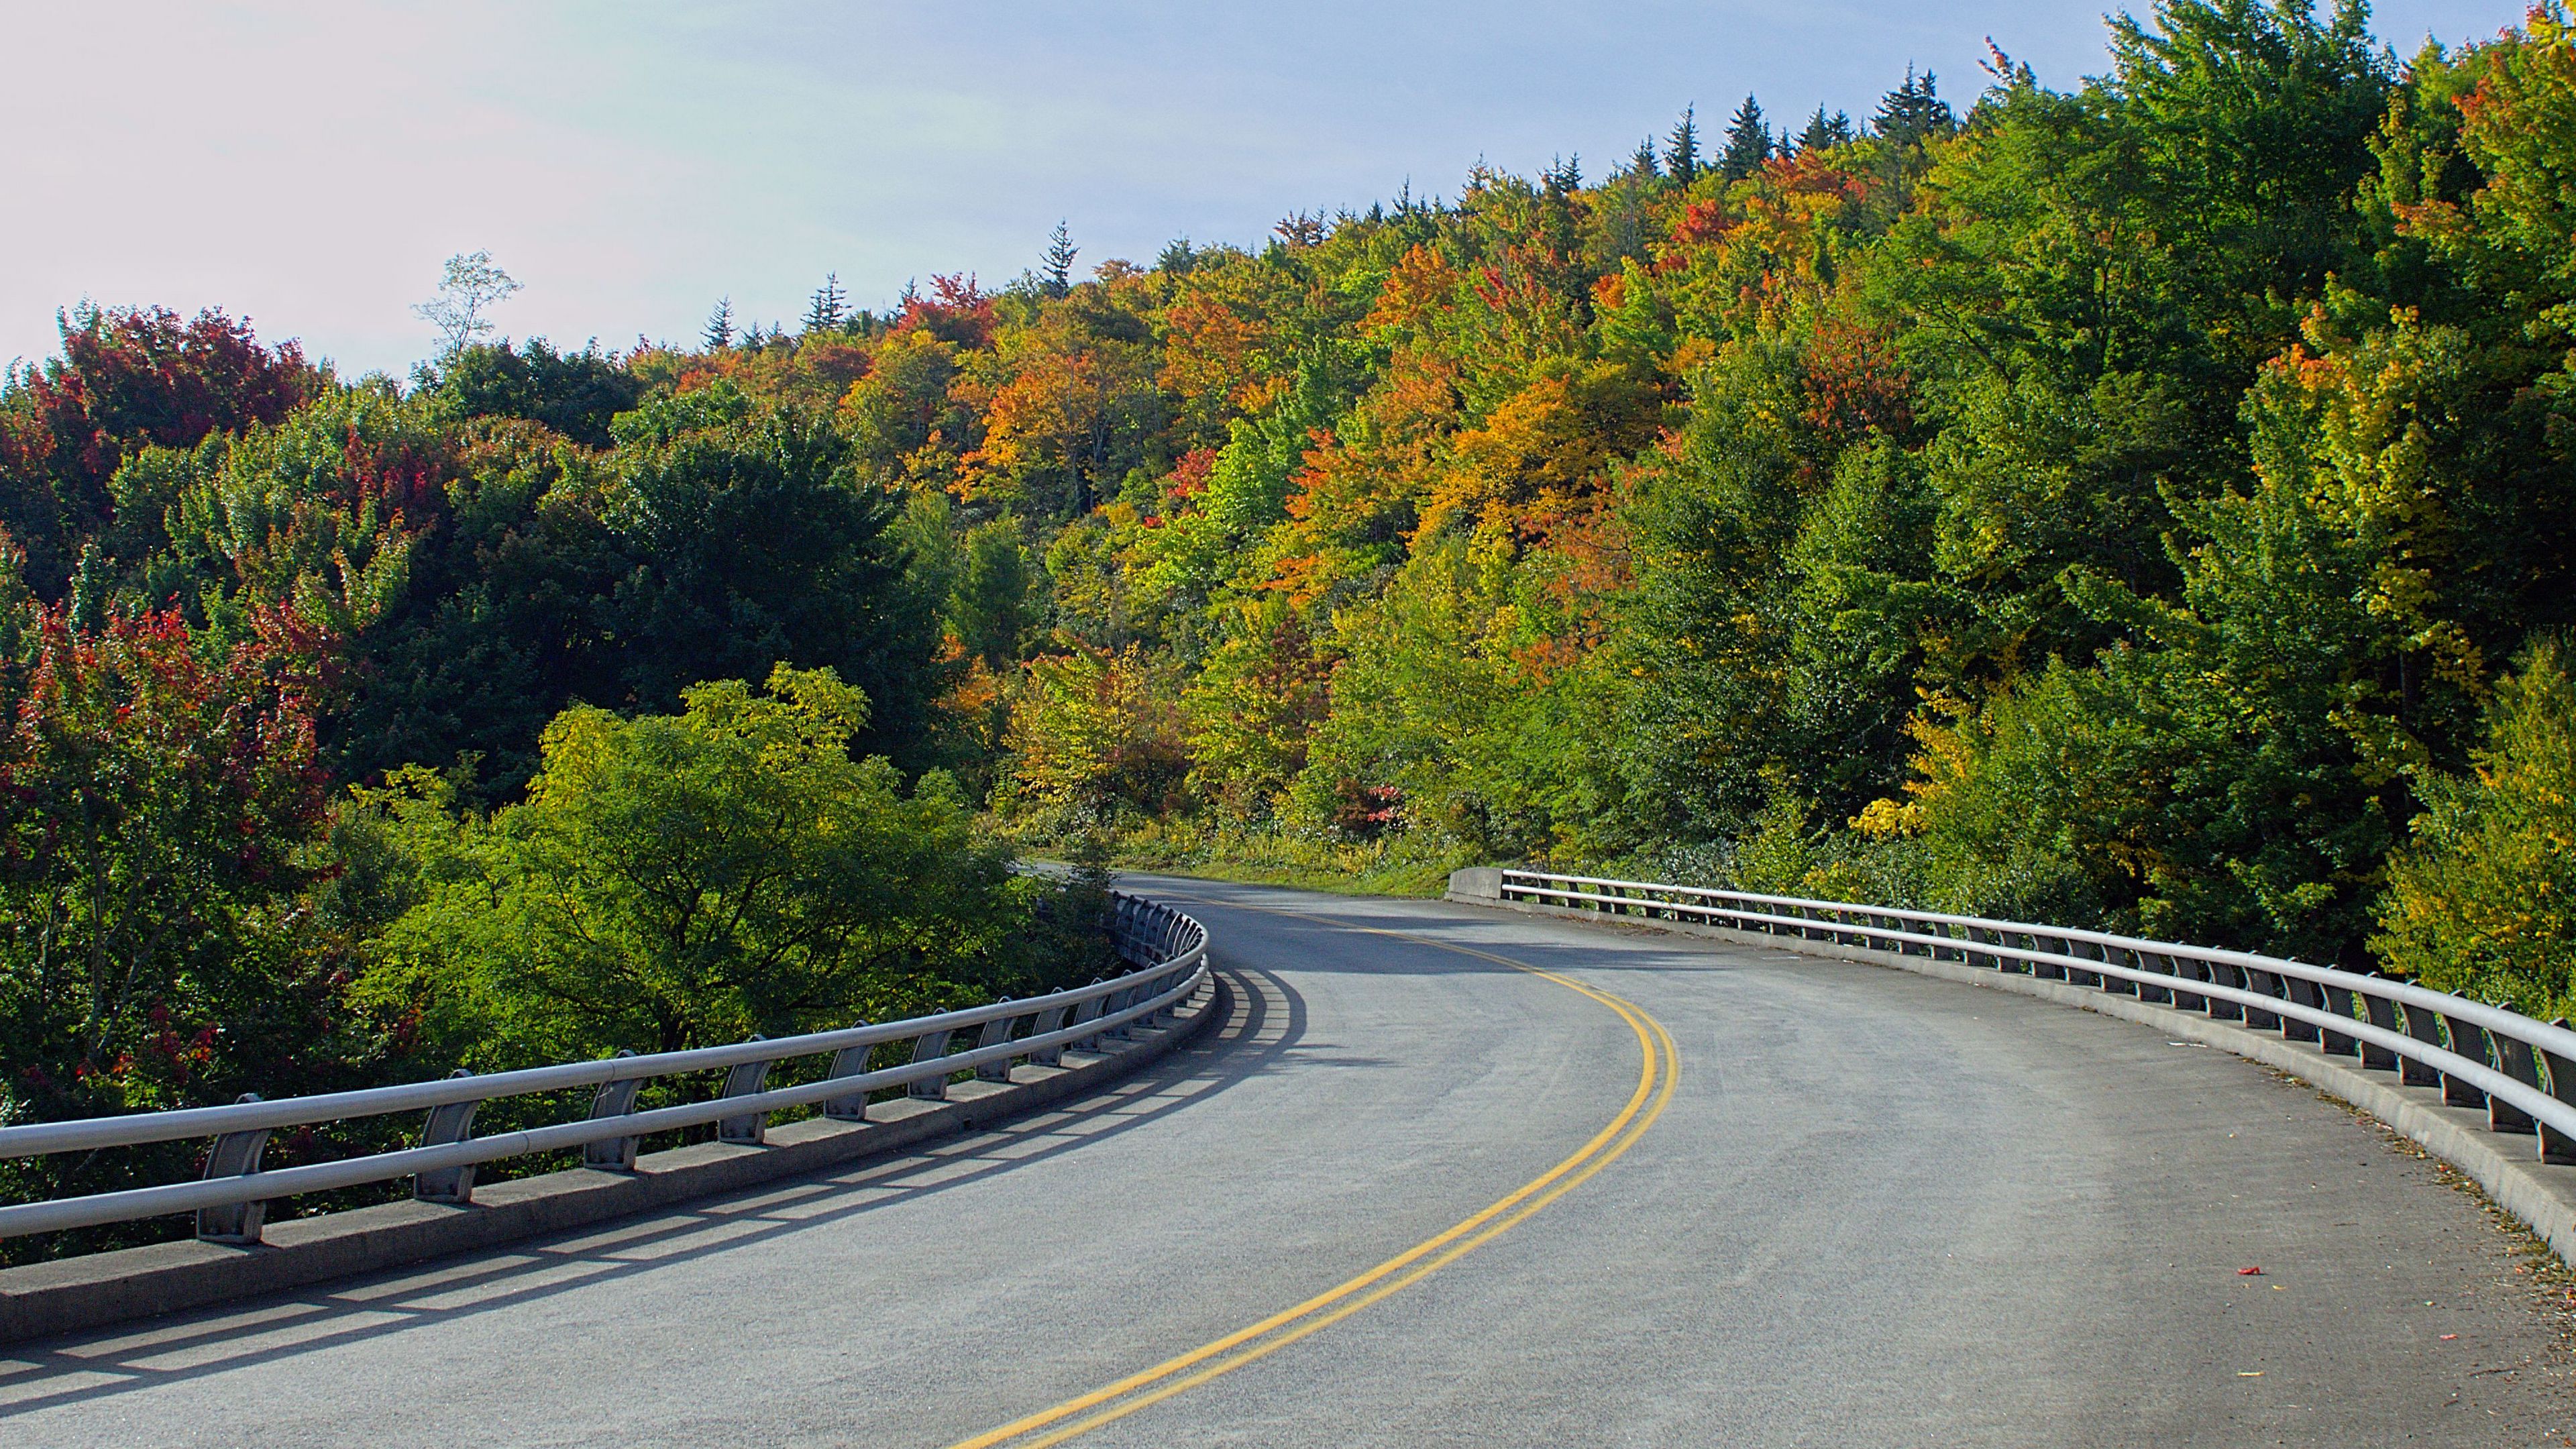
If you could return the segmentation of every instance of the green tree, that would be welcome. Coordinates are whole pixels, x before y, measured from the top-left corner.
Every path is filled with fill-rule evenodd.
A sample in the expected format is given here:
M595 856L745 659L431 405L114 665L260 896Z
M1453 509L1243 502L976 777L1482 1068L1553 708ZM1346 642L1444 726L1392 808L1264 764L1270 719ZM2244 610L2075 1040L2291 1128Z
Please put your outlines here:
M421 374L421 381L433 394L441 411L460 417L516 417L535 421L585 446L604 449L613 443L608 424L616 414L634 407L643 395L643 383L593 344L578 352L560 352L542 337L518 346L508 343L474 343L454 350Z
M1838 111L1829 115L1820 103L1795 142L1796 151L1801 154L1820 152L1851 143L1857 137L1852 122L1846 113Z
M1010 719L1011 776L999 799L1012 812L1079 828L1099 828L1127 812L1150 818L1166 813L1177 801L1187 766L1180 713L1151 661L1133 644L1118 652L1077 645L1071 652L1041 656L1030 664Z
M1754 97L1749 94L1735 113L1728 126L1718 168L1722 176L1729 181L1739 181L1754 175L1768 162L1774 152L1774 139L1763 113Z
M451 256L444 264L437 296L414 307L414 312L437 327L443 340L442 351L451 353L492 334L496 327L485 315L488 309L521 290L523 286L493 262L488 250Z
M823 333L840 329L845 318L847 297L838 284L836 273L831 273L809 301L809 307L802 321L802 332L807 333Z
M1080 250L1071 241L1067 223L1061 219L1051 233L1041 260L1041 278L1046 295L1056 298L1066 297L1071 289L1071 267Z
M611 490L601 515L629 563L610 604L619 638L620 702L646 709L673 709L694 681L756 678L774 661L834 669L866 693L874 707L862 747L910 761L929 743L928 701L936 687L928 661L937 638L932 605L909 588L890 525L892 501L858 479L838 438L818 420L756 401L727 383L654 401L617 419Z
M1017 663L1024 641L1041 620L1034 592L1037 569L1022 539L1020 522L1006 515L971 528L963 539L957 575L948 598L948 618L965 650L999 671Z
M1700 147L1693 106L1687 108L1667 138L1664 155L1665 171L1686 189L1697 179L1701 165Z
M77 631L59 608L38 617L35 654L0 752L0 1025L13 1074L0 1088L48 1118L201 1103L209 1091L269 1079L315 1043L296 1041L328 1007L327 992L297 1000L312 983L272 957L292 943L295 895L312 879L305 848L319 836L327 814L326 780L317 766L315 712L322 701L318 640L283 611L254 614L255 634L230 648L194 637L176 612L111 616L97 633Z
M2486 738L2469 775L2428 775L2417 781L2427 807L2412 823L2410 840L2391 862L2388 888L2376 906L2381 932L2371 944L2390 969L2436 989L2502 1004L2543 1020L2576 1012L2576 684L2570 683L2559 644L2542 639L2524 655L2517 672L2501 681L2488 714Z
M778 668L762 693L734 680L689 688L683 714L626 718L581 706L548 726L542 768L523 803L463 825L451 850L425 870L425 897L393 925L359 990L381 1010L414 1016L445 1055L483 1068L629 1048L669 1050L806 1030L957 999L956 979L1018 985L998 972L1018 910L1006 856L974 835L971 813L944 776L930 775L908 794L884 758L855 759L848 750L866 722L866 700L828 671Z
M1952 109L1938 96L1936 77L1928 70L1918 77L1910 63L1900 87L1884 96L1872 121L1872 135L1898 148L1919 150L1930 141L1949 136L1957 125Z

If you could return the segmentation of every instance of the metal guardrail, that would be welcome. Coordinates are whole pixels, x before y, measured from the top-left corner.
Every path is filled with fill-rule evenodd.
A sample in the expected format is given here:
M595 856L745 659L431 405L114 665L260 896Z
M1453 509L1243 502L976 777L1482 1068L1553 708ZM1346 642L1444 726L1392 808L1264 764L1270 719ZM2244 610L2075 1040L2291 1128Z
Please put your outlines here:
M410 1176L419 1200L461 1204L471 1201L475 1165L510 1157L580 1147L585 1167L631 1171L644 1135L715 1122L720 1142L759 1145L776 1110L820 1104L826 1118L862 1124L872 1090L905 1086L911 1096L944 1100L950 1076L971 1068L981 1079L1006 1081L1013 1059L1057 1065L1063 1052L1168 1016L1206 982L1208 936L1199 921L1165 906L1113 891L1110 929L1118 954L1140 970L1050 995L922 1017L712 1048L613 1058L381 1088L263 1101L253 1094L232 1105L0 1127L0 1160L212 1136L202 1180L0 1207L0 1238L194 1211L201 1240L257 1243L268 1200ZM267 1138L275 1130L423 1109L427 1115L418 1147L272 1171L260 1169ZM582 1120L479 1137L470 1133L480 1103L585 1086L596 1088ZM714 1100L636 1111L637 1094L651 1078L725 1068L722 1093ZM767 1090L766 1076L777 1061L831 1054L826 1076L802 1085ZM905 1064L867 1071L874 1046L910 1040L913 1051ZM972 1045L951 1050L971 1030Z
M2564 1019L2546 1024L2507 1008L2425 989L2395 979L2254 954L2021 922L1736 891L1503 869L1499 898L1604 914L1694 922L1893 955L1919 955L2091 987L2284 1034L2372 1070L2396 1071L2404 1085L2441 1088L2445 1105L2487 1109L2492 1131L2533 1135L2541 1162L2576 1165L2576 1034Z

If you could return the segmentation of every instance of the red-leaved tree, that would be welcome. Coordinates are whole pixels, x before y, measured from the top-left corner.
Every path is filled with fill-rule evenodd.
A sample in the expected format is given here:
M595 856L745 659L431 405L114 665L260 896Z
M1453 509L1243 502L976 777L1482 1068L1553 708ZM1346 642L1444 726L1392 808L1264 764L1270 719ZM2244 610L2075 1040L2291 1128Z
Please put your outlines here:
M59 588L78 546L73 541L111 521L110 480L127 457L147 444L189 448L211 434L278 420L315 393L320 376L292 340L271 348L260 345L249 324L211 308L188 320L163 307L102 309L85 306L61 318L62 356L12 376L0 397L0 522L16 533L31 553L31 582L49 597Z
M33 661L0 744L0 1057L12 1069L5 1094L42 1115L180 1104L223 1079L264 1074L240 1055L290 1052L311 1023L278 1021L276 964L266 946L290 938L301 893L312 879L303 854L327 822L329 782L316 760L315 716L323 686L324 642L286 610L262 612L250 637L213 658L175 611L111 618L103 630L84 633L58 607L39 613Z

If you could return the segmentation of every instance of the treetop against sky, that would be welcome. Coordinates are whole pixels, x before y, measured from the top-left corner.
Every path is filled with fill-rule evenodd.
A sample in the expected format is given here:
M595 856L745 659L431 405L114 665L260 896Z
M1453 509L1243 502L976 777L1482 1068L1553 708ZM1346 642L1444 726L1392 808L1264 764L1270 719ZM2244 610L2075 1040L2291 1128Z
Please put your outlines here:
M15 3L0 11L0 118L23 143L0 157L0 185L21 221L0 244L0 360L50 355L56 309L80 301L224 307L353 371L402 368L436 349L435 329L412 312L447 256L486 248L528 287L495 314L506 333L576 342L693 337L719 295L743 323L792 322L824 275L837 274L857 306L884 307L910 279L970 270L998 283L1035 264L1060 217L1089 265L1114 256L1148 260L1172 237L1256 243L1282 214L1451 192L1478 161L1529 175L1568 155L1601 172L1691 104L1713 132L1750 91L1781 124L1824 107L1862 115L1910 63L1964 102L1980 88L1984 35L2060 88L2105 65L2097 6L2044 0L1638 3L1606 8L1499 3L1188 5L569 3L562 4ZM2374 28L2405 55L2429 32L2450 43L2490 36L2520 16L2520 0L2385 0Z

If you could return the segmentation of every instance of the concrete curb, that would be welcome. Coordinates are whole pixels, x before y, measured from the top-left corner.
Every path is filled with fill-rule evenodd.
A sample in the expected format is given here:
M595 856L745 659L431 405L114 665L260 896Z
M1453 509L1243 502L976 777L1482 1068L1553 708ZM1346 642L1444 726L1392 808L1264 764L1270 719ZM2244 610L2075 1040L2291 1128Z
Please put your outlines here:
M2154 1027L2165 1035L2219 1048L2287 1073L2375 1118L2474 1179L2496 1204L2544 1239L2563 1261L2576 1265L2576 1167L2537 1162L2534 1136L2492 1132L2484 1111L2444 1106L2439 1088L2411 1088L2363 1071L2354 1059L2329 1056L2319 1047L2121 994L1926 957L1896 956L1866 948L1695 923L1613 915L1453 891L1444 898L1452 902L1585 922L1695 936L1906 971L1974 986L2031 996Z
M1029 1112L1124 1076L1205 1033L1227 1013L1230 994L1214 976L1166 1028L1132 1027L1129 1041L1103 1041L1099 1052L1065 1052L1065 1067L1016 1066L1009 1085L977 1081L950 1085L948 1101L905 1098L873 1103L865 1125L812 1118L773 1129L762 1146L707 1143L641 1156L632 1174L580 1168L477 1187L471 1206L402 1202L275 1223L253 1247L177 1241L0 1270L0 1344L54 1336L502 1245L885 1155Z

